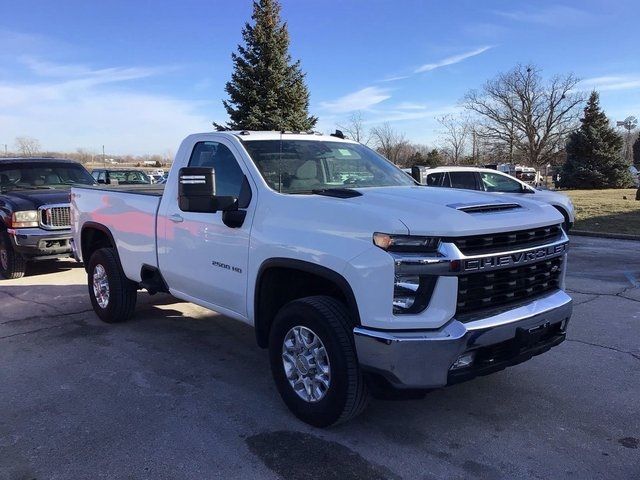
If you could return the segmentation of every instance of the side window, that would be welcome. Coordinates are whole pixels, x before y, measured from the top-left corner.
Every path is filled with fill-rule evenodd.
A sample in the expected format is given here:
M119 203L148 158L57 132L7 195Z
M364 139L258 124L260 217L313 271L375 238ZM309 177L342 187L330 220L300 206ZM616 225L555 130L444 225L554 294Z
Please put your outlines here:
M462 172L457 171L453 172L449 172L449 176L452 188L477 190L476 184L475 177L475 172Z
M432 173L428 175L427 176L427 186L430 186L439 187L443 186L443 179L445 175L445 172L438 172L436 173Z
M97 171L93 171L92 174L93 177L96 181L98 178L98 176L99 172Z
M239 197L244 177L243 173L239 166L235 157L228 147L218 142L199 142L194 147L188 166L191 167L211 167L215 169L216 191L216 195L223 196L230 196Z
M106 181L106 172L104 171L100 171L98 175L98 181L102 181L104 184Z
M491 172L481 172L480 177L485 191L490 192L498 192L521 193L523 190L521 184L515 180L503 175Z

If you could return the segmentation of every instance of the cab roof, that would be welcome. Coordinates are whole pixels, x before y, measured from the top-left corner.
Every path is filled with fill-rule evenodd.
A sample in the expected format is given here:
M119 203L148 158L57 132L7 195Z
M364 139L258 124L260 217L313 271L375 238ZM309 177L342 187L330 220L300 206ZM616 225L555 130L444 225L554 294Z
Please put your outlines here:
M0 163L39 163L43 162L52 163L77 164L79 164L79 162L73 160L61 158L47 157L0 157Z
M321 141L342 142L355 144L359 143L352 140L331 135L327 135L316 132L296 132L264 131L242 130L234 131L205 132L201 135L209 135L213 134L228 137L234 137L244 142L263 140L296 140Z

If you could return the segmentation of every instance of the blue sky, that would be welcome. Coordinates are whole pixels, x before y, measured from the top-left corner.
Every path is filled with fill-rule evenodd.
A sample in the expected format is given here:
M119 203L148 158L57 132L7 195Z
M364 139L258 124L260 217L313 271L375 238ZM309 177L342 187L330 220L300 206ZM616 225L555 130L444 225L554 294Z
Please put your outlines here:
M626 0L565 2L370 0L283 0L283 16L290 28L292 57L301 59L311 94L311 112L321 118L317 128L328 133L355 111L361 111L368 127L387 121L413 141L437 145L439 134L435 116L456 112L463 93L518 63L535 63L548 75L571 72L583 79L580 89L600 89L602 105L613 120L640 114L640 49L637 38L640 10L638 3ZM212 121L225 121L221 100L232 68L230 56L241 39L240 30L251 14L251 2L243 0L127 1L0 1L0 143L12 146L17 135L38 137L44 149L73 151L78 148L99 151L104 143L109 153L173 153L184 134L210 130Z

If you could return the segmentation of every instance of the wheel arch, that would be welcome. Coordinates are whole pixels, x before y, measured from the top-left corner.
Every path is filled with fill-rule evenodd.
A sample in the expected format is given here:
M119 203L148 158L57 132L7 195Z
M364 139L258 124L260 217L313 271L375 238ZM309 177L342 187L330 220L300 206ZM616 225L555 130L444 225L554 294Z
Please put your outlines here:
M82 227L80 236L81 244L80 246L82 255L82 259L86 270L88 269L88 265L91 255L97 250L101 248L110 247L115 250L116 258L120 261L115 240L109 228L104 225L94 222L86 222Z
M335 297L343 301L355 326L360 325L360 316L355 296L351 287L346 279L339 273L326 267L302 260L286 258L272 258L263 262L259 268L255 283L254 306L254 323L256 339L259 346L263 348L267 347L270 328L277 312L282 306L290 301L308 296L319 295L327 295ZM287 288L278 288L284 284Z

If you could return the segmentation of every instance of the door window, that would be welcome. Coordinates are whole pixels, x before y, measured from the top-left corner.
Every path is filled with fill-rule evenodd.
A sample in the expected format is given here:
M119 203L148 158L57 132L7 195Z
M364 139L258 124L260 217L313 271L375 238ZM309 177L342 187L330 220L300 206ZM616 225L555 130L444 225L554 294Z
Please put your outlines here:
M481 172L480 176L484 190L488 192L497 192L520 193L523 191L521 184L515 180L501 174L490 172Z
M195 145L189 161L188 167L207 167L214 168L215 172L216 192L216 196L228 196L239 197L244 178L244 174L239 166L235 157L228 147L218 142L200 142Z
M450 183L452 188L477 190L477 187L474 172L462 172L457 171L453 172L449 172Z
M432 173L428 175L427 176L427 186L430 186L439 187L443 186L443 180L445 176L445 172L438 172L436 173Z

